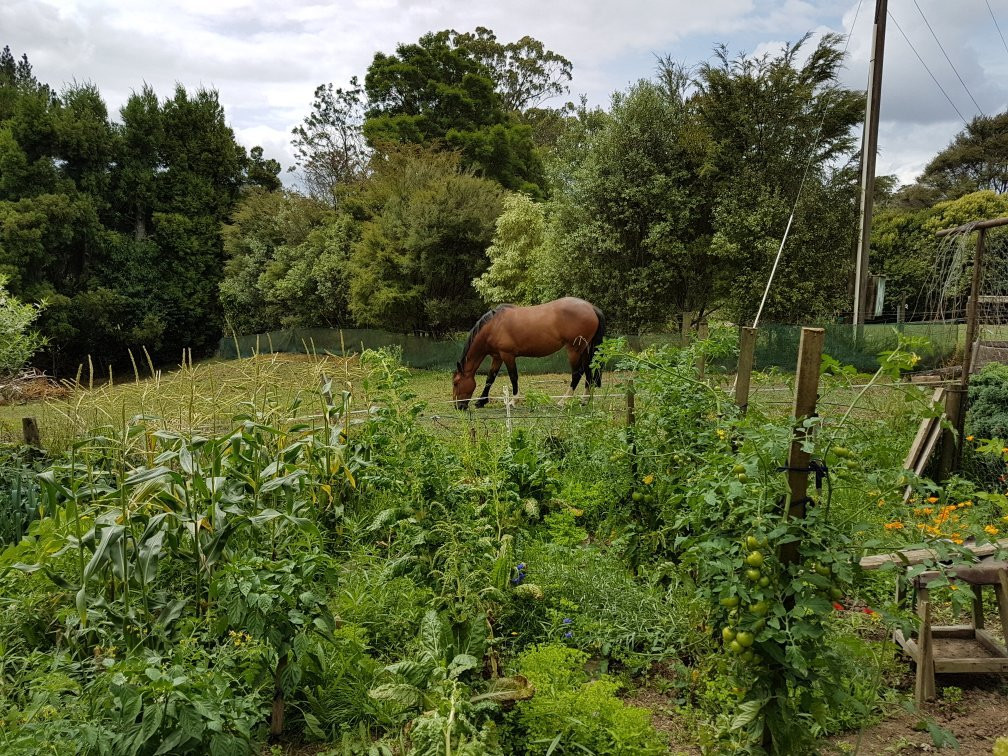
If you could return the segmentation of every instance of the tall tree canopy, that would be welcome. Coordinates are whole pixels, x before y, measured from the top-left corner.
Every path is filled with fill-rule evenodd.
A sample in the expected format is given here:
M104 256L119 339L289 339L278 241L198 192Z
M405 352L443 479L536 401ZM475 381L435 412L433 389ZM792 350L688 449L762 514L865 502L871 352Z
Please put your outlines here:
M933 189L938 199L953 199L975 191L990 190L1000 194L1008 192L1008 111L994 116L977 115L954 139L950 145L936 155L928 164L918 183Z
M488 36L459 35L452 31L425 34L417 43L400 44L393 55L376 53L365 77L365 89L368 99L367 118L362 129L370 144L376 146L386 143L432 144L461 152L464 165L508 188L540 196L545 192L543 165L534 145L531 127L519 123L498 92L494 69L484 60L490 40ZM513 94L518 100L529 95Z
M502 192L495 183L476 176L461 166L458 155L418 146L403 146L375 159L374 169L365 186L360 201L366 219L351 258L350 308L357 322L399 332L411 331L441 333L469 325L484 308L471 283L486 267L485 251L490 242L502 200Z
M708 139L708 152L701 172L710 182L711 252L732 275L729 298L724 299L730 316L747 321L755 314L794 203L798 200L791 235L767 303L766 316L786 322L828 315L842 308L846 296L856 217L856 130L863 116L863 96L836 83L843 58L837 35L824 35L802 64L799 59L808 37L784 48L780 55L730 58L724 47L718 49L714 62L702 65L698 73L696 106Z
M176 360L183 347L206 352L215 344L221 330L217 289L224 260L220 229L242 191L251 186L278 187L279 165L254 148L251 158L236 141L215 92L203 90L191 93L179 86L172 97L161 102L149 86L132 95L121 110L119 123L113 123L94 84L74 84L58 94L36 80L26 57L17 62L7 47L0 55L0 274L8 276L12 292L28 301L49 301L39 325L49 340L51 364L72 369L90 354L98 360L126 361L126 348L147 347L157 358Z
M305 187L310 196L337 207L348 190L364 177L370 153L363 135L364 111L363 90L354 76L348 89L334 89L331 83L316 88L311 112L300 125L294 128L292 144Z

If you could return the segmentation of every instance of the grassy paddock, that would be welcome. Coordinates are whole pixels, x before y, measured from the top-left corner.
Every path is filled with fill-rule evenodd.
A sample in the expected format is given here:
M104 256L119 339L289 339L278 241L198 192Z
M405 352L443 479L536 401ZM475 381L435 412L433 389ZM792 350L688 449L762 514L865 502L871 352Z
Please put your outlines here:
M331 379L333 392L350 391L353 412L366 412L370 400L358 357L312 356L280 353L226 361L210 360L163 371L156 369L136 373L132 380L93 382L89 388L87 379L67 397L0 407L0 442L20 441L22 417L36 417L41 430L43 445L55 452L61 451L84 432L105 426L121 426L125 420L140 415L156 418L163 427L179 430L221 431L229 427L235 417L245 414L253 407L283 407L285 416L310 419L321 412L320 389L324 382ZM444 371L411 370L410 390L428 405L425 416L435 428L454 434L462 424L473 423L484 435L507 423L501 392L510 385L505 374L497 378L488 407L469 415L457 411L451 404L451 376ZM520 390L525 400L511 412L513 421L529 425L548 423L559 407L555 397L562 395L568 386L570 376L558 374L530 375L520 375ZM607 373L593 406L616 415L625 412L625 397L617 374ZM482 391L482 377L477 390Z

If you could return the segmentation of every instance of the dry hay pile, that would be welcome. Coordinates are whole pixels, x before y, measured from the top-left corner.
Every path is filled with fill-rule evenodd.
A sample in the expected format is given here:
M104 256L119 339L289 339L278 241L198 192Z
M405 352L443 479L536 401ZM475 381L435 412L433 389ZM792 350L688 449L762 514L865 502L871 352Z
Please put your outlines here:
M0 378L0 404L17 404L46 399L63 398L70 394L70 389L44 373L35 369L23 371L14 377Z

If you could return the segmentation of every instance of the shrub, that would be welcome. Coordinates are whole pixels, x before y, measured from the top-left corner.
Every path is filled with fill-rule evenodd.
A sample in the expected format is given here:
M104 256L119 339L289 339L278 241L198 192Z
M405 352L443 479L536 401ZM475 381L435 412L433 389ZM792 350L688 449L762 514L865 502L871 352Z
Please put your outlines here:
M651 724L651 713L645 709L626 705L615 695L621 685L608 677L589 682L583 668L588 656L583 652L557 645L535 646L521 655L517 661L518 673L527 677L537 692L531 700L519 704L513 717L514 725L523 732L527 753L540 753L546 750L556 754L577 753L593 753L598 756L666 753L667 746Z
M8 278L0 273L0 375L17 373L45 343L45 339L36 331L29 330L41 312L43 305L27 304L21 302L10 294L6 287Z

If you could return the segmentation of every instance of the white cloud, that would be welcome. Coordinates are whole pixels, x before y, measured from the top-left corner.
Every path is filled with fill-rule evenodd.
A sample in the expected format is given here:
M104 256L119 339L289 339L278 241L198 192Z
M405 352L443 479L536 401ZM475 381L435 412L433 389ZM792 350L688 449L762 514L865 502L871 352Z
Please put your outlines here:
M842 31L851 24L856 4L849 0L844 12L831 0L662 0L500 1L474 0L204 0L6 0L0 4L0 44L9 44L17 56L26 51L39 78L56 86L89 79L98 85L114 115L130 93L148 83L164 98L176 85L216 87L233 126L243 142L262 143L267 155L290 164L289 132L309 111L314 88L321 83L345 84L352 75L362 77L376 51L392 52L398 43L414 41L424 32L446 28L467 30L486 25L506 42L529 34L574 62L573 98L583 91L594 104L607 104L610 93L654 72L654 56L667 54L690 63L707 58L716 42L726 42L729 51L775 52L807 31ZM905 181L956 132L956 116L891 23L886 54L880 168L889 160ZM982 0L947 3L919 0L922 8L977 100L988 113L1002 111L1008 102L1008 60ZM967 118L976 111L946 62L915 8L893 3L897 20ZM843 81L850 87L865 88L873 3L863 0ZM1008 10L1001 13L1008 29Z

